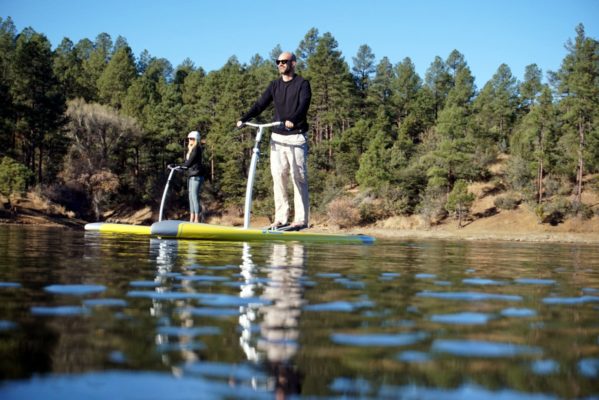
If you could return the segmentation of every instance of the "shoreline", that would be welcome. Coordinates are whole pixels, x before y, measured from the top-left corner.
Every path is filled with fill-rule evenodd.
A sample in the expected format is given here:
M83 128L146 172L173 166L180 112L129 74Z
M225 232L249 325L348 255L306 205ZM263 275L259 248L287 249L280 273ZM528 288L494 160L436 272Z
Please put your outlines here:
M559 232L551 233L545 232L507 233L485 232L460 232L440 230L408 229L368 228L361 230L352 229L345 232L355 234L366 234L382 240L414 239L419 240L448 240L471 241L491 241L533 243L552 243L575 244L599 244L599 234L595 233L579 232Z
M530 243L551 243L599 245L599 233L593 232L548 232L544 230L520 232L493 232L489 230L478 230L473 231L466 228L459 229L452 229L445 225L426 229L418 228L394 228L371 226L356 227L344 229L321 225L314 225L309 231L345 234L363 234L371 236L379 240L398 240L402 239L417 240L437 240L513 242ZM17 226L21 225L50 227L70 229L83 230L87 221L77 220L72 220L68 218L59 218L57 219L30 216L13 220L5 219L0 219L0 225L10 225Z

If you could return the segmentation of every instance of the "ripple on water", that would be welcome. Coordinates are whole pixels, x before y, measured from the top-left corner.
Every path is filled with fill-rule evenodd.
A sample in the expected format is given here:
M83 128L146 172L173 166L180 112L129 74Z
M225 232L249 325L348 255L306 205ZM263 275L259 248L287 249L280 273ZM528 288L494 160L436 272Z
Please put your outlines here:
M474 384L465 384L456 388L431 388L413 384L411 385L401 386L383 385L377 395L382 398L401 398L431 400L478 400L482 399L489 400L557 400L555 396L538 393L519 392L511 389L504 389L495 391L484 388Z
M5 320L0 320L0 332L3 331L13 330L13 329L17 328L17 324L11 321Z
M503 285L506 283L504 282L491 279L477 278L467 278L462 280L463 283L471 285Z
M589 303L594 302L599 302L599 296L588 296L584 296L576 297L549 297L543 299L543 303L548 304L555 304L572 305Z
M425 352L408 350L410 351L405 351L397 354L396 359L403 362L413 363L426 362L432 359L429 354Z
M19 283L15 282L0 282L0 289L7 288L20 288L23 286Z
M537 315L537 312L534 310L526 308L506 308L501 311L501 315L505 317L532 317Z
M231 280L227 277L207 275L181 275L176 278L182 281L199 282L222 282Z
M334 302L306 305L303 309L307 311L326 312L352 312L359 308L368 307L372 306L372 304L368 302L356 302L354 303L346 301L334 301Z
M171 342L161 343L157 344L156 348L158 352L163 353L173 352L188 351L196 351L203 350L207 347L204 343L196 341L190 342Z
M87 314L88 310L84 307L78 306L60 306L50 307L41 306L37 307L31 307L30 311L33 315L38 316L79 316Z
M197 362L188 364L183 367L186 373L196 374L215 377L226 378L234 378L238 380L264 379L268 377L264 372L250 365L242 364L234 364L215 362Z
M427 338L428 334L424 332L412 332L408 333L388 334L351 334L335 333L331 335L331 340L337 344L355 346L404 346L413 344L421 341Z
M514 280L514 282L520 284L541 285L553 285L557 282L556 281L551 279L544 279L524 278L519 278Z
M400 273L388 272L383 272L382 274L381 272L379 279L385 281L390 281L400 277L401 274Z
M314 276L322 278L338 278L342 277L342 274L338 273L318 273Z
M268 394L243 386L232 386L227 382L209 381L200 377L174 376L171 372L167 373L140 371L107 371L62 375L54 374L38 377L37 379L3 382L2 393L8 399L29 399L42 398L46 400L85 399L120 399L124 398L147 399L166 399L175 397L188 399L201 397L207 399L236 398L271 398L273 395L259 397L259 393Z
M423 291L416 294L419 297L423 297L443 299L452 300L475 301L495 300L506 301L522 301L522 297L518 295L514 295L496 294L480 292L445 292Z
M531 369L535 374L540 375L547 375L555 373L559 371L559 363L554 360L547 359L545 360L536 360L531 363Z
M345 393L360 394L364 395L370 392L372 388L370 384L367 380L360 378L356 379L352 379L343 377L336 377L330 387L330 389L336 392Z
M45 286L44 290L50 293L55 294L69 295L78 296L82 296L92 294L100 293L106 290L106 288L104 285L82 284L57 284L53 285Z
M363 282L354 280L347 278L336 278L333 282L343 285L345 288L350 289L364 289L367 285Z
M446 314L440 314L431 316L431 321L436 322L448 324L478 325L486 324L490 320L495 317L491 314L471 312L460 312L462 313Z
M250 304L257 305L268 305L272 303L270 300L258 297L241 297L237 295L215 294L206 295L202 300L200 300L202 304L209 306L219 307L240 306L245 306Z
M108 358L111 362L119 364L124 364L127 360L127 359L123 352L115 350L109 353Z
M432 343L432 352L448 353L456 356L471 357L509 357L521 355L538 355L542 354L542 350L536 347L507 343L487 341L469 340L459 340L437 339Z
M578 366L579 372L584 376L588 378L595 378L599 376L599 358L584 358L579 361Z
M154 281L132 281L128 284L133 287L153 288L158 287L163 285L163 283Z
M164 292L152 291L129 291L127 294L128 297L139 298L146 298L158 301L190 300L200 300L205 298L207 294L201 293L193 292L180 292L168 291Z
M125 307L129 304L125 300L113 298L100 298L98 299L90 299L83 301L83 305L89 307Z
M191 327L165 326L158 328L158 334L170 336L185 337L192 337L208 335L219 335L221 332L220 328L211 326Z
M176 311L180 314L188 314L193 316L206 317L224 317L239 316L239 308L225 308L203 307L188 307L186 308L181 308Z

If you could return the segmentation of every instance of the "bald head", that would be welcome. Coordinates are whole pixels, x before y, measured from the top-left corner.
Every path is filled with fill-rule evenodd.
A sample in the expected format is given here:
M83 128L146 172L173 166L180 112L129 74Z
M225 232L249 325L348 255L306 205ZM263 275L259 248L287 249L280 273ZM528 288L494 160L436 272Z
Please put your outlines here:
M293 79L296 62L296 58L294 54L290 52L282 52L277 60L277 64L278 70L280 74L284 80L288 80Z

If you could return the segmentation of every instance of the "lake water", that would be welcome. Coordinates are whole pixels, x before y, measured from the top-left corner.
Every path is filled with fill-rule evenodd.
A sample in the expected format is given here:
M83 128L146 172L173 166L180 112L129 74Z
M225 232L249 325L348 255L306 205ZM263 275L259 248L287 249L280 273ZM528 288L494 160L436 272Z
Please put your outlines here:
M373 245L341 245L286 243L230 243L164 240L25 226L0 226L0 399L174 399L269 398L510 399L599 398L599 246L500 242L380 240Z

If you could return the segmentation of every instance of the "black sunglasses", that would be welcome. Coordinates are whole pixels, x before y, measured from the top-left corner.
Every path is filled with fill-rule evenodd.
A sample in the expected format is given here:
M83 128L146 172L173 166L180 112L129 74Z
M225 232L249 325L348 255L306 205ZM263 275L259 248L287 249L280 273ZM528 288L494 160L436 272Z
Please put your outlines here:
M290 61L292 61L287 59L279 60L278 59L274 62L278 65L282 64L285 65Z

